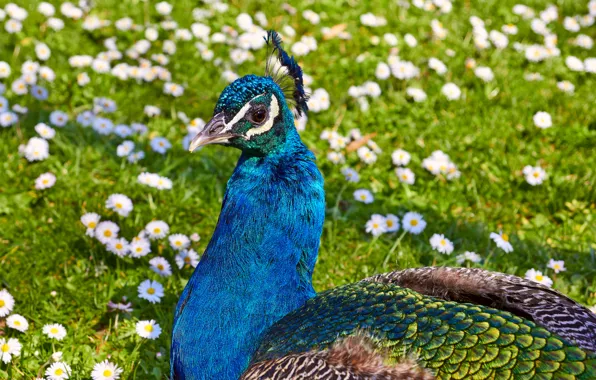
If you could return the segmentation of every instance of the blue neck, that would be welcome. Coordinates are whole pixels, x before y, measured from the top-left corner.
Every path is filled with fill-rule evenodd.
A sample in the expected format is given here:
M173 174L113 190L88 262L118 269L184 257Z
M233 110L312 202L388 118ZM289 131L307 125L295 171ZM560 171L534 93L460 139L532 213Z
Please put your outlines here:
M312 283L312 275L317 256L325 209L323 181L312 154L302 143L296 131L292 127L283 145L276 151L260 158L243 153L228 184L216 230L177 305L174 324L171 356L172 374L174 379L237 379L246 368L264 333L271 325L315 295Z

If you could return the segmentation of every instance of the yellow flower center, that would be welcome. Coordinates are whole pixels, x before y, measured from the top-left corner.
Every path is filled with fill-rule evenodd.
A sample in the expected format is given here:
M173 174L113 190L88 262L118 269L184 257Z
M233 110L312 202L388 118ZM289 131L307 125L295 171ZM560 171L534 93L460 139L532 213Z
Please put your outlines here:
M509 241L509 236L507 234L503 233L502 232L501 237L502 239L507 242Z
M147 291L147 293L151 295L155 294L155 289L153 288L148 288Z
M42 180L42 182L45 186L46 183L47 185L49 181L47 179L43 179L45 180Z
M142 252L142 247L137 247L136 250L136 252Z
M538 172L534 172L533 175L533 177L538 178L539 177L539 173Z
M96 223L92 221L93 222L89 222L88 225L89 228L94 228L96 227Z
M407 180L407 178L408 178L406 174L402 174L402 178L403 180Z
M147 324L144 328L144 330L148 332L152 332L153 330L153 325L151 324Z
M14 325L16 326L20 326L21 324L21 322L17 320L18 321L14 321Z
M440 242L440 245L445 246L446 244L446 242L443 238Z
M164 270L164 265L162 264L158 264L157 267L159 270Z
M65 372L61 369L59 368L55 370L55 375L59 376L63 374Z
M115 248L118 249L122 249L123 247L124 246L120 243L116 243Z
M5 301L0 299L0 307L4 307L5 305Z
M189 263L191 262L191 258L187 256L187 257L184 258L184 262L188 264Z
M537 281L542 281L544 277L542 276L544 275L536 275L536 277L535 277Z
M110 230L106 230L105 232L104 230L104 236L106 237L110 237L112 236L112 232Z
M180 241L176 241L175 244L177 246L181 246L182 244L182 242Z
M410 221L410 225L412 226L416 226L418 225L418 221L415 219L414 219Z
M159 228L154 228L154 230L153 230L155 234L159 234L161 231L161 229Z
M373 229L375 229L379 228L379 224L377 223L373 223Z
M105 377L109 377L112 376L112 371L108 369L105 369L103 373L104 378Z
M8 343L7 345L6 343L2 345L0 349L3 352L8 352L9 350L9 348Z
M58 333L58 329L55 327L54 327L50 329L50 333L52 334L56 334Z
M124 206L120 203L118 203L114 206L116 206L116 208L120 209Z
M392 227L393 225L393 224L392 220L387 220L386 223L388 227Z

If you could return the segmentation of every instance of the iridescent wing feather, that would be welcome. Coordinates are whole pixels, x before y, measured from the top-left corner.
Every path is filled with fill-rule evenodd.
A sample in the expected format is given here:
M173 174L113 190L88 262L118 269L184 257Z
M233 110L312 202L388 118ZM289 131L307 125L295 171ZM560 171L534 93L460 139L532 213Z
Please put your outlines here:
M337 340L364 331L385 351L389 359L398 361L406 357L416 358L418 363L429 370L439 378L460 378L472 376L479 379L488 378L552 378L587 379L596 378L596 354L573 343L571 339L562 337L530 320L508 311L469 302L462 303L421 294L415 291L396 285L391 278L400 278L399 274L386 274L324 292L310 300L302 307L286 316L269 330L253 360L254 366L261 362L279 360L290 355L312 355L312 351L327 351ZM525 287L525 281L515 278L512 282L519 281L518 287Z
M364 280L393 284L412 289L420 293L450 301L475 303L507 311L530 320L587 350L596 351L596 315L581 305L555 290L541 284L511 275L474 268L425 267L408 269L374 276Z

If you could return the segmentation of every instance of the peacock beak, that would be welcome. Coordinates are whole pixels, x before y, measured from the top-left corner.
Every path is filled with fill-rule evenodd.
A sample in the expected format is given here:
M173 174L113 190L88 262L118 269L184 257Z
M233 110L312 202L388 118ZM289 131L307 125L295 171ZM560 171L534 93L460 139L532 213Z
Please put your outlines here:
M228 133L229 127L225 122L225 114L222 112L215 115L204 127L192 140L189 146L189 151L192 152L199 147L210 144L223 144L228 143L231 138L239 136L233 133Z

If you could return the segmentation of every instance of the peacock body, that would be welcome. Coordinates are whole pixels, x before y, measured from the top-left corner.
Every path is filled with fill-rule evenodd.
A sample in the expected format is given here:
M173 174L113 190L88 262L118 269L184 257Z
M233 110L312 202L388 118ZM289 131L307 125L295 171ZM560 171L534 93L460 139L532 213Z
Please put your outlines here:
M271 74L264 77L246 76L230 84L220 96L212 119L191 143L191 150L198 146L215 143L238 148L243 152L228 184L216 230L176 307L171 350L171 378L176 379L276 379L300 378L341 379L522 378L585 379L596 378L596 316L580 305L551 289L513 276L462 268L420 268L380 275L316 295L312 285L312 275L317 256L325 212L323 180L313 155L302 142L294 126L294 117L287 101L293 101L298 112L307 111L300 66L282 50L278 36L271 31L267 39L285 70L281 77Z
M353 335L358 331L364 331L387 353L387 357L396 361L405 356L412 356L424 367L430 369L438 378L513 379L548 378L553 379L573 378L592 379L596 377L596 355L584 350L533 322L508 312L481 305L454 302L422 295L412 290L391 284L372 282L360 282L341 287L322 293L282 319L267 333L253 361L263 363L278 360L292 353L326 349L340 337ZM276 373L277 367L270 372Z

